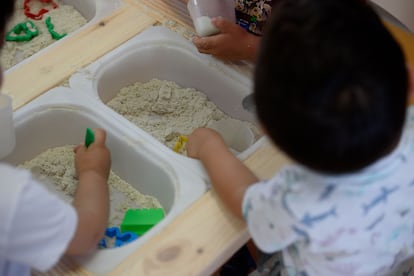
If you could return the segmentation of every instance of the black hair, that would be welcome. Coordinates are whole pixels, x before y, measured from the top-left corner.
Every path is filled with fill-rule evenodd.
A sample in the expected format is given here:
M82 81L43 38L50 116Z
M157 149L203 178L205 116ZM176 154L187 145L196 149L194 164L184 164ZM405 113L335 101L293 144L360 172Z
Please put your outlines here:
M309 168L326 173L346 173L359 170L374 162L391 151L398 142L403 128L408 100L408 77L404 55L399 45L370 6L359 0L282 0L273 10L260 46L255 72L254 96L258 118L275 144L295 161Z
M0 10L1 15L0 20L0 33L5 33L5 29L7 24L7 22L12 15L14 10L15 1L13 0L2 0L2 6Z

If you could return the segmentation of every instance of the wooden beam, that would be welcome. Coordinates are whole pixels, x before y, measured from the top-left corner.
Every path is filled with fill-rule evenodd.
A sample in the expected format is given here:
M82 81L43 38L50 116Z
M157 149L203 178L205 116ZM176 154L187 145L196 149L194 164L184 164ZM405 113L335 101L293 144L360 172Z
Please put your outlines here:
M13 98L13 109L15 110L47 91L63 82L79 69L89 64L150 26L155 24L156 20L145 14L137 7L132 7L124 6L109 16L86 29L50 46L50 50L36 56L20 66L13 68L5 75L5 79L3 87L3 93L8 94Z
M110 274L115 276L122 275L210 275L237 251L249 238L246 228L245 223L230 213L214 191L210 190L169 224L164 230L154 236L126 259ZM245 160L245 164L261 178L267 178L273 175L282 165L291 162L270 144L266 143Z

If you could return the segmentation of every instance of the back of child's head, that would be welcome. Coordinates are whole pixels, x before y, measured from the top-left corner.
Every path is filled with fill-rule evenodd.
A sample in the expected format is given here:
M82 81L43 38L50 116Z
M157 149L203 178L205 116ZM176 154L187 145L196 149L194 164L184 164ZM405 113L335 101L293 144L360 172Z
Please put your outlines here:
M400 47L370 6L359 0L283 0L274 10L263 38L256 67L255 78L255 99L258 118L275 144L295 161L309 168L326 173L345 173L357 171L371 164L392 150L399 141L404 121L407 104L408 77L404 56Z
M2 0L2 2L0 12L0 33L4 32L8 19L12 16L14 8L15 2L14 0Z

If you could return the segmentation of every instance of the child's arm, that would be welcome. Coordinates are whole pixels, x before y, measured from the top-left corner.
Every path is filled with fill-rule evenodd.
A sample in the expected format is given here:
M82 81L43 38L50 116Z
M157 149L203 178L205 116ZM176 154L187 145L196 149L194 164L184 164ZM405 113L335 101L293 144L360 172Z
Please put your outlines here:
M212 18L212 24L221 31L219 34L207 37L194 37L193 42L201 53L210 54L220 59L233 61L240 60L248 60L254 63L260 42L260 37L251 34L237 24L221 18Z
M219 196L235 215L243 219L242 208L242 204L244 193L249 186L259 180L244 164L231 153L221 137L216 131L206 128L198 128L190 136L186 145L188 156L199 159L205 167L213 185Z
M409 79L409 89L408 93L409 101L409 105L414 105L414 66L407 64L407 68Z
M99 241L103 236L108 221L109 209L109 195L107 182L109 175L111 163L109 151L105 144L106 133L100 129L94 129L95 141L87 148L82 145L75 147L75 164L79 182L74 196L73 205L76 210L78 217L78 222L75 234L67 249L66 254L73 255L81 255L89 252L96 248Z

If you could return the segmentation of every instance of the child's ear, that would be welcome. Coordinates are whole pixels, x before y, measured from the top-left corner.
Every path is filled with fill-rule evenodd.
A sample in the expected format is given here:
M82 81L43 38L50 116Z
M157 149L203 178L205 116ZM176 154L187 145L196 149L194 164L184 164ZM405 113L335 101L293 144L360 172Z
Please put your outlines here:
M414 105L414 67L411 65L407 65L407 68L409 80L409 92L408 90L409 103L410 105Z

